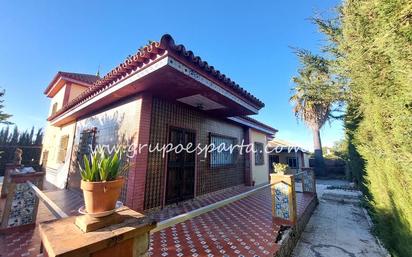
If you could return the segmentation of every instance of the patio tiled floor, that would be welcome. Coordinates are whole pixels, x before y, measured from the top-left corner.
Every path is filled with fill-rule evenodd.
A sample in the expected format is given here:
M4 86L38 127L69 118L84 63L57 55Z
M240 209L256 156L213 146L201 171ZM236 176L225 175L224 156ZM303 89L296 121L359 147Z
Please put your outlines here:
M278 247L275 241L280 227L272 221L271 208L270 189L265 189L253 195L228 205L156 233L151 236L149 255L154 256L268 256L274 253ZM40 239L36 229L22 232L16 232L6 236L0 236L0 257L44 256L39 254L40 244ZM152 211L147 214L159 221L211 204L246 191L252 188L243 186L228 190L222 191L174 206L170 206L162 210ZM76 215L78 209L83 202L81 195L72 191L52 191L45 193L69 215ZM303 212L313 196L297 193L299 215ZM41 204L38 213L38 222L49 220L54 218L45 206Z
M154 256L262 256L272 256L277 250L279 246L275 243L280 226L272 221L270 189L267 188L253 195L218 209L212 211L187 221L155 233L151 237L149 255ZM311 201L313 196L308 194L297 193L298 209L298 214L302 214L306 207Z

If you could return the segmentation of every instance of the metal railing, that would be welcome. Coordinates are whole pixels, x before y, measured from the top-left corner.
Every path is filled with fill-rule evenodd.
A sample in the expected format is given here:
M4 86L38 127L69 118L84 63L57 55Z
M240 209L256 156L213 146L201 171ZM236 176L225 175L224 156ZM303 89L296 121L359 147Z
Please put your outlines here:
M64 211L51 200L35 185L31 182L30 181L26 181L26 182L35 193L39 199L40 200L41 200L52 214L58 219L63 218L69 217Z
M156 228L155 228L149 232L152 234L167 228L204 214L237 201L254 194L261 190L272 186L272 184L268 184L264 185L234 196L228 198L206 206L187 212L163 221L158 222ZM53 213L56 218L65 218L69 216L58 206L51 200L37 187L29 181L26 182L36 194L39 199L45 204L49 211ZM307 171L301 171L293 175L295 176L304 176ZM302 183L303 185L303 178Z
M240 200L257 192L263 189L267 188L271 186L270 182L269 184L264 185L248 191L228 198L206 206L187 212L163 221L157 223L157 227L150 231L151 234L188 220L201 215L209 212L234 202Z

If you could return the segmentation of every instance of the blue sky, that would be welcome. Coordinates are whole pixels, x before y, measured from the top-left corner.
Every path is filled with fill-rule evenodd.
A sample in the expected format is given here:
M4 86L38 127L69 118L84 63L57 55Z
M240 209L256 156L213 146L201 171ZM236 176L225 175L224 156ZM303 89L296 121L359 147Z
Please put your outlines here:
M2 1L0 19L0 87L6 90L5 110L13 115L12 121L22 129L44 126L49 106L49 99L43 95L43 91L58 70L87 73L96 73L99 66L103 75L126 58L149 40L159 40L162 34L167 33L171 34L177 43L181 43L227 75L264 102L266 106L256 118L278 129L277 137L298 143L307 148L312 149L312 137L310 131L294 117L288 100L290 96L291 78L296 72L298 65L297 59L291 51L290 46L306 48L317 52L322 42L322 37L307 19L317 13L329 11L339 3L335 0L287 1L113 1L38 1ZM331 145L343 136L342 126L341 122L334 122L330 125L326 124L321 134L324 145Z

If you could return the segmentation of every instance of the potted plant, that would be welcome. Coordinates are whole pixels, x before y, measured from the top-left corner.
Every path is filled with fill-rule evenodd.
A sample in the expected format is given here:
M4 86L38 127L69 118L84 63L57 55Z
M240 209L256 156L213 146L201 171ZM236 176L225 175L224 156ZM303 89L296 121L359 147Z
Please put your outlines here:
M274 173L276 173L282 175L286 173L289 169L289 166L287 164L279 163L273 163L272 166L273 164Z
M83 165L79 164L81 177L81 188L83 191L86 212L90 214L99 213L114 210L122 188L124 181L122 174L127 170L128 166L122 164L120 147L112 155L106 154L103 147L98 147L89 157L85 155L83 157Z

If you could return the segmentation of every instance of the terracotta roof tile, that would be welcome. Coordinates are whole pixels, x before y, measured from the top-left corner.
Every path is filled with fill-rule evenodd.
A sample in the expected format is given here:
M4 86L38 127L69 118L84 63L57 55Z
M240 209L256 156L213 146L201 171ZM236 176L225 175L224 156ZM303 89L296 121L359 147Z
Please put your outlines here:
M92 86L70 102L53 115L47 119L51 120L72 108L92 98L96 95L110 87L118 81L146 64L151 60L154 60L163 55L166 51L173 53L182 57L194 64L196 66L217 79L253 103L260 108L264 107L264 103L262 102L247 91L203 60L199 57L194 55L192 51L187 51L183 45L176 45L173 39L170 35L167 34L162 36L160 42L150 42L147 46L141 47L137 53L128 57L125 61L109 72L102 78L94 82Z
M60 71L59 73L63 76L77 80L81 81L88 84L92 84L96 82L96 81L100 79L100 77L96 75L88 74L76 73L68 72L64 72Z
M176 45L173 39L170 35L166 34L161 39L161 46L169 50L171 50L178 54L202 69L222 82L230 87L236 92L240 94L261 108L264 107L264 103L247 91L240 86L218 70L211 66L205 61L202 60L199 56L195 56L192 51L186 49L184 45Z
M87 84L91 86L94 83L98 80L100 79L100 77L96 75L87 74L79 73L67 72L59 71L55 76L51 82L45 90L44 93L47 94L47 93L52 87L55 83L60 77L64 77L79 81Z

